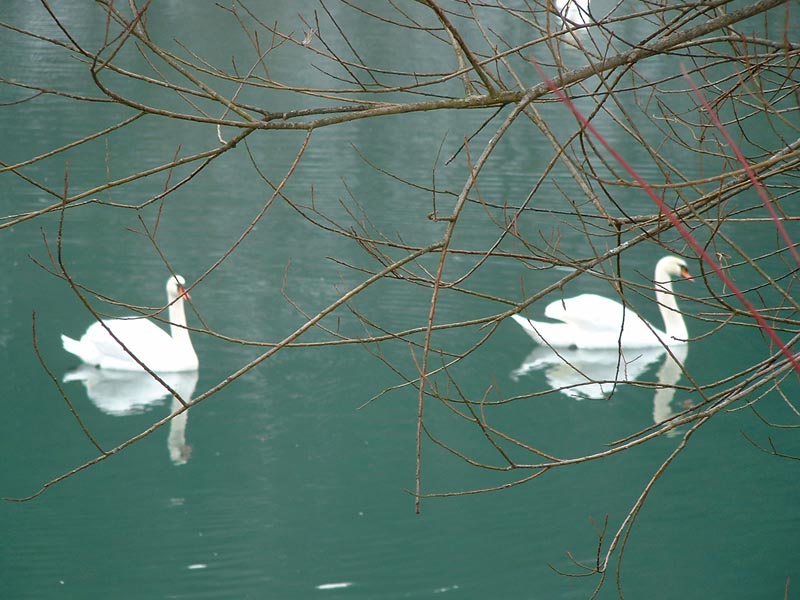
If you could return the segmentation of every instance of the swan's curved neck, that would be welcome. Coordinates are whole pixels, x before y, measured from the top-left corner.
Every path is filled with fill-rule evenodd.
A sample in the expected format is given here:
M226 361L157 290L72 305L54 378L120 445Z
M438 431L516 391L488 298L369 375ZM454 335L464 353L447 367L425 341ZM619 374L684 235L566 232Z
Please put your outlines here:
M170 330L171 336L175 342L183 346L187 345L191 347L191 342L188 329L186 329L186 318L184 304L184 300L181 296L173 302L169 307L169 312Z
M668 344L681 343L687 341L688 333L683 316L678 309L676 299L673 293L673 287L669 277L657 272L655 281L656 285L656 299L659 305L660 312L664 323L666 338L664 342Z

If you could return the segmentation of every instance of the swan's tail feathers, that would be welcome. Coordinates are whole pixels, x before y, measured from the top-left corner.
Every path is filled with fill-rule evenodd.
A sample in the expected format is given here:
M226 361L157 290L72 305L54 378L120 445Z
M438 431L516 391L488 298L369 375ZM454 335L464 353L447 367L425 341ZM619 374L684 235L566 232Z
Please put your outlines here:
M541 335L537 332L532 322L528 319L520 315L516 314L511 316L511 318L518 323L529 336L536 342L540 344L543 343L543 339Z
M68 352L76 356L85 362L85 354L83 344L79 341L62 334L61 337L63 348Z
M530 327L530 325L528 319L518 314L513 314L515 315L511 315L511 318L521 326L526 329ZM66 336L62 336L63 339Z

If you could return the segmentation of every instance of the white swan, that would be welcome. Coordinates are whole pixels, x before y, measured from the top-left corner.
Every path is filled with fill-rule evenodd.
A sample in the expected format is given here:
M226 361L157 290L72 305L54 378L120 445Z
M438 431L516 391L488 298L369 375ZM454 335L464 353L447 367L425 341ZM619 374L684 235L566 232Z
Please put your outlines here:
M658 261L655 270L656 297L664 323L665 331L657 329L621 303L595 294L585 294L552 302L545 308L544 315L558 322L543 322L530 320L520 315L511 316L537 343L553 347L594 349L623 347L636 348L685 344L689 335L682 315L678 310L676 299L672 292L672 279L679 276L692 280L684 259L673 256L667 256Z
M591 17L589 11L590 0L555 0L554 7L563 24L563 28L566 29L579 25L588 25L591 21Z
M93 323L78 341L63 335L61 336L64 349L77 356L85 363L106 369L125 370L142 370L141 365L132 358L131 353L154 372L176 372L197 370L198 360L190 339L185 317L184 298L189 296L184 288L185 281L180 275L168 279L166 287L169 306L169 316L171 335L144 317L129 317Z

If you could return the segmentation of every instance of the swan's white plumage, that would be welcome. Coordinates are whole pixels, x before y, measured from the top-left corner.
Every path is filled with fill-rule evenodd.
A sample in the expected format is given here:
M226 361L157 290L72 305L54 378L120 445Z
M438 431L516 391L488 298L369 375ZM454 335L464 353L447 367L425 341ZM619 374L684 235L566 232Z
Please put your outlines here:
M656 297L665 326L663 332L637 315L634 311L618 302L595 294L585 294L552 302L544 309L545 316L558 322L532 321L520 315L511 316L537 343L554 347L597 348L634 347L647 347L682 344L687 341L688 334L683 317L679 311L672 290L672 279L681 276L691 279L685 261L677 257L667 255L657 263L655 271Z
M130 354L135 356L151 370L157 372L171 372L190 371L198 368L198 360L188 333L184 308L185 282L181 276L169 277L166 288L169 305L170 334L145 318L139 317L106 320L92 324L80 339L76 340L64 335L61 336L64 349L80 358L84 363L106 369L123 370L142 370L141 366Z
M589 11L589 0L555 0L554 6L558 14L562 19L564 27L568 28L574 25L585 25L591 22L591 17Z

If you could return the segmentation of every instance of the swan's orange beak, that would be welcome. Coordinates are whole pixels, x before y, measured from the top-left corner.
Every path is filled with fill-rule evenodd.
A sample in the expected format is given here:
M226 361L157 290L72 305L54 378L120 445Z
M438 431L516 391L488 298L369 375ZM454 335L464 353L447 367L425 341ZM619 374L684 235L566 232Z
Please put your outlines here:
M184 287L179 285L178 289L179 295L178 293L179 298L184 298L188 300L192 299L189 293Z
M681 267L681 276L688 280L693 282L694 280L689 271L687 267Z

